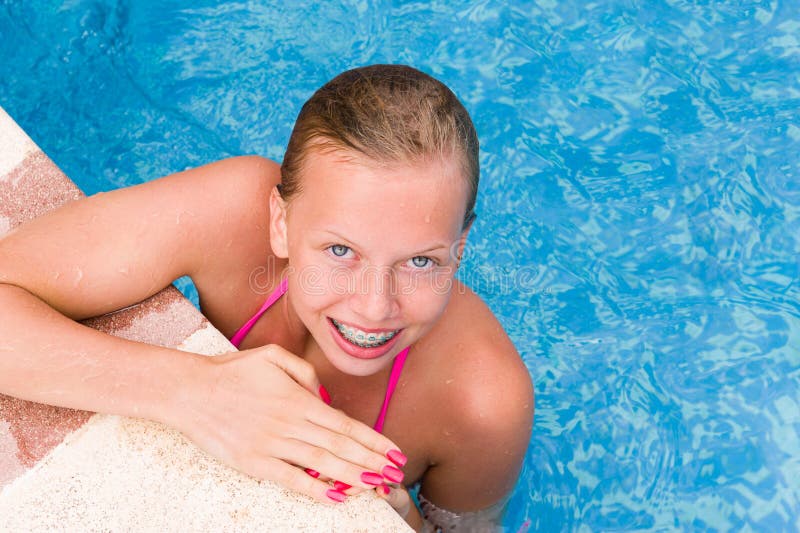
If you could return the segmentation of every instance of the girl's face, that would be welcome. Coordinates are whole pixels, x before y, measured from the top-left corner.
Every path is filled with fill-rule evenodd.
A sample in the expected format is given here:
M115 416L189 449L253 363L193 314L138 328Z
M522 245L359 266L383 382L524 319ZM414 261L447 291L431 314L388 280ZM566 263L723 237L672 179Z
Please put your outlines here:
M344 373L363 376L373 374L386 367L400 351L430 330L445 309L467 232L461 231L468 187L456 161L431 161L422 163L381 166L353 152L315 150L307 155L302 174L302 189L287 206L274 189L271 198L271 242L275 255L289 259L289 295L291 305L333 366Z

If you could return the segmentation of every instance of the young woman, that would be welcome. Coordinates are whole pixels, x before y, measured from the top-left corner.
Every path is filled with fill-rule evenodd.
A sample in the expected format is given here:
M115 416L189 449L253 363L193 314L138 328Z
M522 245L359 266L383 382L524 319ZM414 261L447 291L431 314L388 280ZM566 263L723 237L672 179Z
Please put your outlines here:
M454 277L472 221L478 182L478 140L469 115L450 90L436 80L407 66L378 65L344 72L315 93L299 114L282 166L260 157L238 157L75 202L12 231L0 244L0 393L55 405L152 419L177 428L202 448L243 473L280 483L331 504L365 490L377 490L416 530L457 527L476 529L498 519L504 500L515 484L531 432L533 396L529 373L487 305ZM198 290L202 311L241 351L210 358L110 337L74 322L143 300L183 275L190 275ZM405 487L420 482L420 510L413 504Z

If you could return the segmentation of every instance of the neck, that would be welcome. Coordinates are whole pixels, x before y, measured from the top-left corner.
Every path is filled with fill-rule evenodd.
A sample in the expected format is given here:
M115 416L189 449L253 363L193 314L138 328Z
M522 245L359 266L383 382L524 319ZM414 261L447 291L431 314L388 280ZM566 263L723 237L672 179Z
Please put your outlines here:
M279 307L282 319L286 325L286 340L287 344L286 349L302 357L308 344L309 340L314 338L296 313L292 304L291 306L291 291L287 291L278 302Z

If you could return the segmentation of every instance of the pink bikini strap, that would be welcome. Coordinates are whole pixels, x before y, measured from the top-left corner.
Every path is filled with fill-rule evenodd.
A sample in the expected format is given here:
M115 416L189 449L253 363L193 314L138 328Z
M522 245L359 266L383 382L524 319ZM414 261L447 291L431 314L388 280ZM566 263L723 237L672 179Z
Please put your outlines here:
M277 287L271 294L256 314L251 317L233 336L230 341L237 349L242 341L265 311L286 292L288 287L288 278L284 278Z
M410 347L408 346L398 354L394 360L384 401L377 420L373 428L378 432L382 432L389 404L398 382L404 366Z
M382 432L389 405L403 369L410 347L409 345L399 353L394 360L384 400L377 420L374 426L375 431ZM234 334L230 341L234 346L238 348L243 340L259 319L281 296L287 292L288 284L288 279L284 278L264 303L260 309Z

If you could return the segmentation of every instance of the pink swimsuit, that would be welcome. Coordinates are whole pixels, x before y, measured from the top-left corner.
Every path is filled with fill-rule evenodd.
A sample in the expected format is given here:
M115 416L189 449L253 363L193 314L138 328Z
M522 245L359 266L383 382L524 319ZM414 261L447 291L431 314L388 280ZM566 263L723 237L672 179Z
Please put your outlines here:
M385 397L377 420L373 427L377 431L381 432L383 428L390 401L398 383L410 346L408 346L401 351L396 357L393 363ZM260 309L235 333L231 339L231 343L238 348L243 340L258 320L282 295L286 293L288 286L288 279L284 278L278 286L270 295Z

